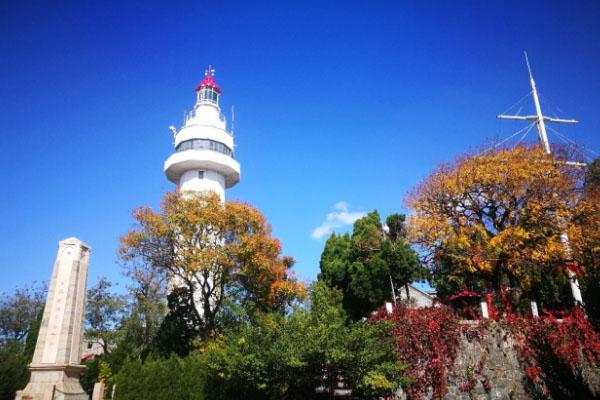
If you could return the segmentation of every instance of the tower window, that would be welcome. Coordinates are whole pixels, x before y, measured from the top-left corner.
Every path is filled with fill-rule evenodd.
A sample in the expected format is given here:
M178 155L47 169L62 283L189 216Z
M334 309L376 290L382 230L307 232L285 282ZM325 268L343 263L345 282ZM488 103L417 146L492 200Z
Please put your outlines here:
M206 171L198 171L198 178L203 179L204 179L204 172Z
M191 139L181 143L176 147L176 151L179 152L189 150L208 150L218 152L224 154L228 156L233 157L231 149L222 143L213 141L209 139Z
M211 87L203 87L199 92L198 97L199 95L199 101L202 102L206 102L214 104L218 104L218 100L219 94L216 90Z

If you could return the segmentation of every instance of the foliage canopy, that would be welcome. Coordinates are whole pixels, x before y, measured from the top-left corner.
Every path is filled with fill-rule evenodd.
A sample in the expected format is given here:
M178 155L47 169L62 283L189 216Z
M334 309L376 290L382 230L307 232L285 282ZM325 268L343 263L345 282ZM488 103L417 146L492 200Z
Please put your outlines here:
M442 164L407 197L407 204L414 212L409 221L409 235L411 240L420 246L433 270L433 280L442 295L465 288L474 289L509 287L540 295L549 290L539 301L550 302L560 300L560 287L565 287L567 267L576 270L583 267L583 255L582 229L598 229L598 206L583 196L583 171L545 153L536 147L522 145L511 149L500 149L484 154L463 157L449 164ZM562 236L565 231L569 235L572 252L566 249ZM552 277L552 282L542 282L542 277Z
M29 373L27 366L32 360L43 312L46 290L45 285L39 286L32 285L31 287L17 288L11 296L3 294L0 298L0 399L14 399L15 391L24 388L29 378Z
M134 211L135 227L121 239L120 257L130 268L144 264L165 273L177 286L185 287L194 301L201 336L215 335L225 303L231 301L256 310L270 310L280 308L304 294L303 285L297 282L289 270L295 261L290 257L282 256L280 242L271 236L271 230L262 214L255 208L245 204L229 201L223 204L215 193L203 194L174 192L168 193L162 202L160 212L154 212L150 207L141 207Z
M295 400L328 397L343 381L346 388L351 388L353 396L375 398L392 393L404 380L402 372L405 367L397 360L392 347L391 325L386 323L372 323L368 321L350 322L341 304L342 296L339 291L328 288L322 282L312 286L309 308L298 307L289 314L279 312L265 313L251 323L239 325L201 343L199 349L182 358L172 356L167 359L148 359L143 363L135 360L127 362L114 379L117 385L116 399L138 399L141 393L148 400L164 398L164 382L168 382L179 398L195 398L226 399L237 398L252 399ZM153 389L143 388L141 382L150 382Z
M422 269L418 256L405 241L404 215L394 214L389 216L384 227L376 210L353 223L353 234L331 235L327 241L321 257L319 279L331 287L336 287L342 290L344 308L353 319L359 319L368 315L387 301L392 301L391 283L397 288L423 277Z
M95 339L102 345L104 353L108 353L117 342L119 335L118 326L125 314L126 301L124 296L113 293L109 291L113 284L105 277L100 277L95 285L87 290L87 301L85 314L87 327L86 332L87 339Z
M585 196L588 201L596 205L591 211L597 213L583 216L580 226L579 238L575 244L578 252L582 253L582 261L585 266L582 272L580 281L587 314L595 324L596 329L600 329L600 233L598 227L600 225L597 221L600 217L598 212L600 201L600 156L588 166L586 174L585 187ZM596 222L588 222L595 218Z

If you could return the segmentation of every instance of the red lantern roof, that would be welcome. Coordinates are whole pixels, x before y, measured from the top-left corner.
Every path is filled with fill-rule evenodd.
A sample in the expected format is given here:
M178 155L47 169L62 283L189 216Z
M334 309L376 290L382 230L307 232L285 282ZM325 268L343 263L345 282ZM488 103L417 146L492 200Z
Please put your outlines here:
M196 91L200 90L203 87L208 87L212 88L218 92L219 94L221 93L221 89L220 88L216 83L213 78L215 70L209 65L209 66L205 72L205 76L203 80L199 83L195 90Z

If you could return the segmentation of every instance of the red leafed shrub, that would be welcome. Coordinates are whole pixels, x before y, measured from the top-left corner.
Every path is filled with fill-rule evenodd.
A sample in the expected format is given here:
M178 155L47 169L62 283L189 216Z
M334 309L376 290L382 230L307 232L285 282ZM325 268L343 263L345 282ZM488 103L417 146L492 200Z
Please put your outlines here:
M539 318L526 318L509 315L506 320L507 326L517 341L517 348L522 360L525 372L531 384L543 393L544 397L562 398L573 397L573 390L587 386L582 381L582 368L600 365L600 336L593 328L580 308L576 308L568 312L563 312L560 319L549 313Z
M524 371L531 385L532 396L536 398L541 394L546 398L561 399L573 399L594 398L596 390L590 387L582 373L585 367L600 367L600 335L593 328L579 308L560 314L561 319L547 312L539 318L517 316L507 310L505 318L498 319L493 323L488 320L481 320L474 324L460 324L458 316L446 306L414 309L398 306L389 316L383 308L374 316L373 320L388 320L394 324L395 347L401 362L410 365L405 372L412 382L405 387L410 400L423 399L428 388L433 388L433 399L443 399L447 393L447 385L449 381L459 382L458 389L472 396L479 381L487 392L492 389L492 383L484 372L486 361L485 353L477 364L467 367L466 379L456 374L453 367L461 342L461 337L468 340L484 340L490 333L490 325L500 324L508 335L514 338Z
M394 324L395 346L401 361L410 366L405 372L413 381L406 387L409 398L414 399L423 398L426 387L433 387L433 398L440 399L445 397L448 374L451 369L458 350L461 333L459 321L455 314L448 307L437 307L414 309L403 307L395 307L392 315L387 315L383 308L372 318L392 321Z

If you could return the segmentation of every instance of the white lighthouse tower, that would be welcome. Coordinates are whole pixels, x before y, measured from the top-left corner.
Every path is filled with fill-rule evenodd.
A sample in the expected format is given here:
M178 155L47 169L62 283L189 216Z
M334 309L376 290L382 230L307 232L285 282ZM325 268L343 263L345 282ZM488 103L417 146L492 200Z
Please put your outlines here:
M240 181L240 164L233 158L234 142L233 133L226 130L226 122L219 105L221 90L214 80L214 70L209 66L205 73L205 77L196 88L196 102L192 110L185 115L184 125L177 131L173 126L175 152L165 161L164 170L167 177L170 181L178 185L180 191L193 191L199 193L212 191L218 194L223 202L225 198L225 189L232 187Z

